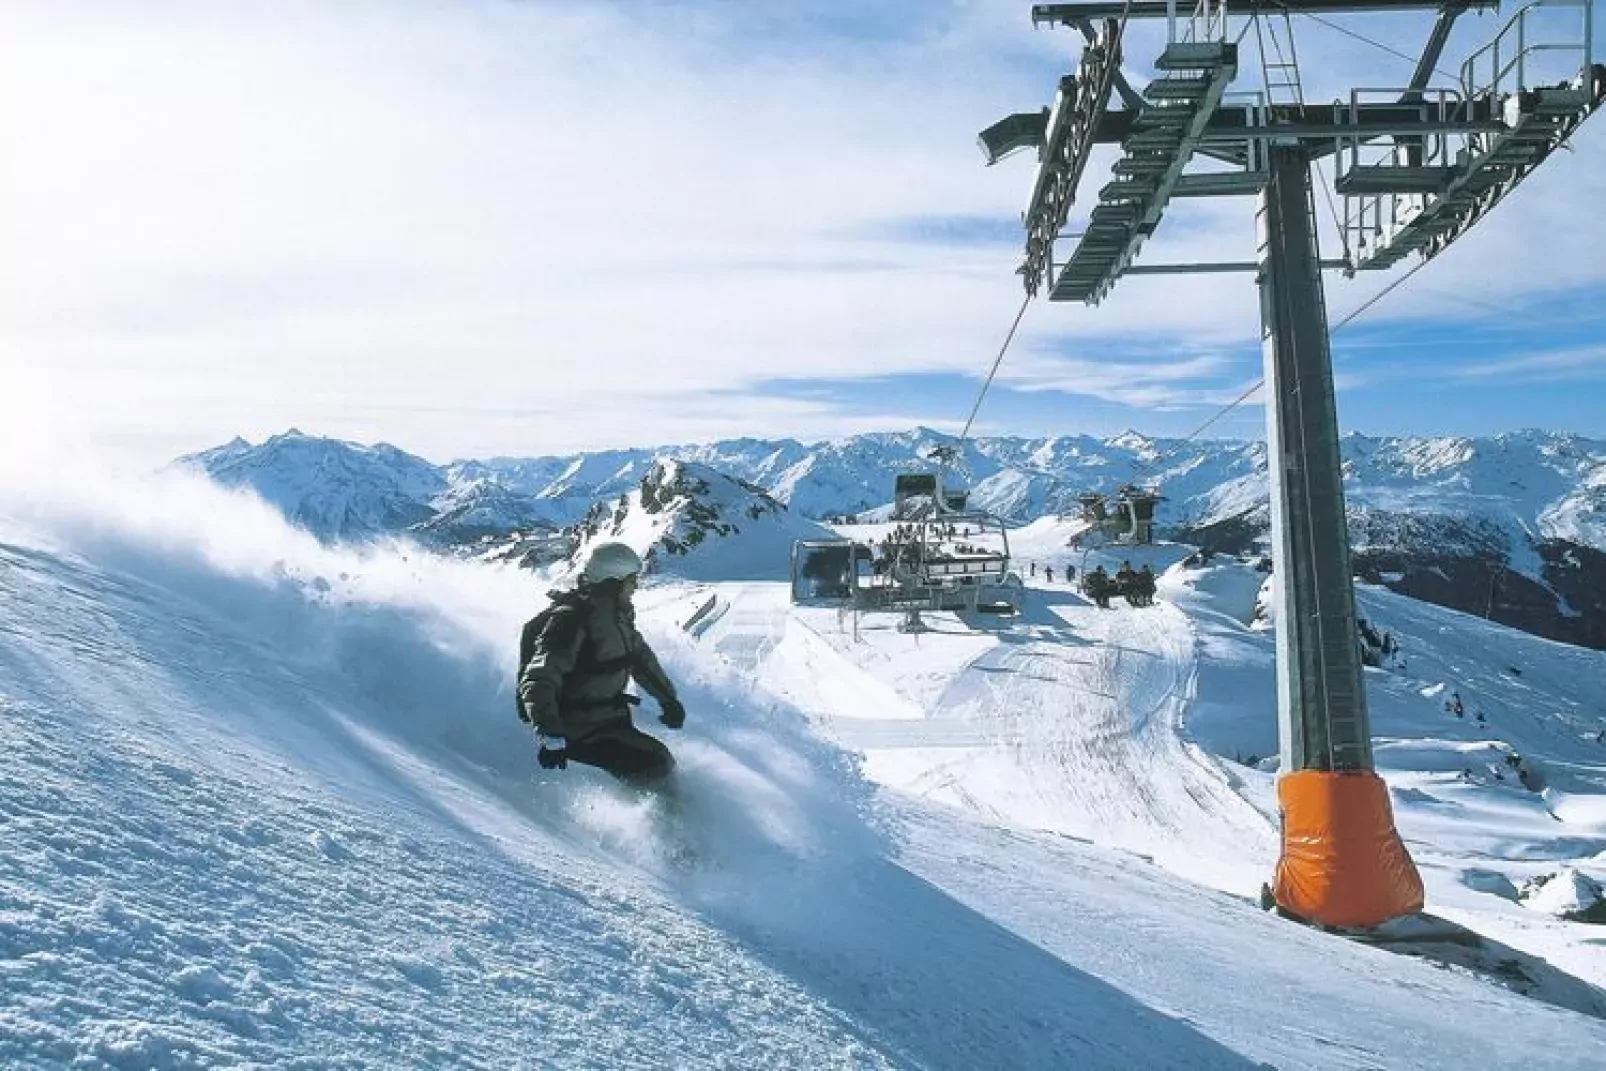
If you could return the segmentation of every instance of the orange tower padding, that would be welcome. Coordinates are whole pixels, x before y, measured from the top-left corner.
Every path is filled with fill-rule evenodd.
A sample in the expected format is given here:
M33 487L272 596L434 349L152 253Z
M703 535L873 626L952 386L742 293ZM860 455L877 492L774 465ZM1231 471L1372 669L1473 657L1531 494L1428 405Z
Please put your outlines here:
M1283 775L1276 784L1282 819L1282 853L1275 871L1273 897L1280 908L1310 922L1337 927L1368 927L1421 910L1425 899L1422 881L1396 830L1385 782L1370 770L1337 772L1305 770Z

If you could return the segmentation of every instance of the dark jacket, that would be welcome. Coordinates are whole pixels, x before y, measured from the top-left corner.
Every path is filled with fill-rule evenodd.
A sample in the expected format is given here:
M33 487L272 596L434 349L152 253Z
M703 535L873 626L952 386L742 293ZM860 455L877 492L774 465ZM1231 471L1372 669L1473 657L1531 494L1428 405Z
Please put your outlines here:
M519 676L518 695L528 718L541 732L577 740L630 716L623 692L632 678L659 703L675 698L675 690L653 652L636 628L634 610L629 601L619 597L617 585L606 583L583 588L577 593L559 597L534 636L526 636L529 655Z

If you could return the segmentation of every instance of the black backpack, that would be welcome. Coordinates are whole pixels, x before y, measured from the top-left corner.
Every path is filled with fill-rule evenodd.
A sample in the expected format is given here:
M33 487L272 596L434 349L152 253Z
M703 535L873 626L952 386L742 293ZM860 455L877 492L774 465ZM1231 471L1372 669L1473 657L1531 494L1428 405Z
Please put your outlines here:
M518 661L515 676L514 693L516 712L521 721L527 720L519 693L519 681L525 668L533 654L536 642L558 609L565 606L583 606L587 600L577 591L553 591L548 593L551 604L525 623L521 630ZM588 639L586 646L590 646Z

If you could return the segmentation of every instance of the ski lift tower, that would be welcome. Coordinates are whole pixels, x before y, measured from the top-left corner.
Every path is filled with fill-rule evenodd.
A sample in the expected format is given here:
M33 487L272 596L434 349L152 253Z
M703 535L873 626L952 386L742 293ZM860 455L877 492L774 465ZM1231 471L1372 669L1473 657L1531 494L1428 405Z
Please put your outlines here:
M1468 56L1455 80L1433 85L1452 27L1463 13L1496 9L1496 0L1189 0L1184 13L1176 0L1086 0L1033 6L1033 22L1073 26L1086 42L1078 71L1061 79L1052 108L1007 117L979 137L989 164L1020 149L1036 148L1039 164L1026 212L1023 280L1028 296L1098 304L1124 275L1243 271L1255 273L1260 294L1275 558L1279 580L1277 646L1283 845L1270 896L1287 912L1327 926L1372 926L1422 908L1421 881L1394 827L1386 789L1375 773L1357 637L1322 269L1387 269L1413 252L1429 259L1443 251L1548 157L1606 98L1606 69L1592 62L1592 0L1539 0L1517 10L1489 44ZM1409 83L1386 90L1357 88L1329 105L1305 103L1292 32L1293 17L1404 11L1437 12ZM1175 197L1256 195L1259 256L1251 263L1134 264ZM1334 191L1345 199L1342 260L1320 259L1310 169L1325 156L1335 157ZM1166 33L1155 80L1137 91L1122 74L1123 35L1129 20L1165 20ZM1118 146L1120 152L1079 236L1061 235L1091 153L1100 145ZM1252 29L1258 39L1263 90L1244 99L1227 97L1238 70L1238 41ZM1072 240L1068 258L1056 260L1056 243Z

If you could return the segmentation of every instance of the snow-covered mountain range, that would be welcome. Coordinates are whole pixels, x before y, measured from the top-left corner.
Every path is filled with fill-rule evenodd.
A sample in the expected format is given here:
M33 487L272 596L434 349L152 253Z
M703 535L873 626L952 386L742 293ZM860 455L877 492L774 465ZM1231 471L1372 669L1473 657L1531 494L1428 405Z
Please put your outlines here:
M294 523L326 542L357 541L409 532L422 538L461 543L491 532L500 535L527 528L556 528L551 514L501 472L469 461L443 468L385 443L369 446L314 436L293 429L254 446L239 437L223 446L178 459L177 466L201 469L224 486L249 488ZM525 469L509 464L507 472L534 476L540 467L534 462Z
M289 431L254 447L241 440L179 460L227 485L249 487L319 538L332 541L401 534L448 547L513 546L534 563L574 549L581 520L639 493L667 457L687 464L749 484L802 520L851 515L886 505L897 473L929 468L932 447L955 444L952 436L919 428L815 443L745 438L698 444L545 457L466 460L438 466L390 446L361 446ZM1485 438L1344 437L1351 532L1359 574L1394 589L1571 642L1606 648L1606 443L1562 432L1526 431ZM1130 431L1116 437L982 438L967 443L962 468L973 503L1017 523L1075 509L1075 495L1133 482L1156 486L1163 496L1156 518L1165 536L1223 551L1246 552L1264 537L1269 521L1265 446L1257 441L1154 439Z

